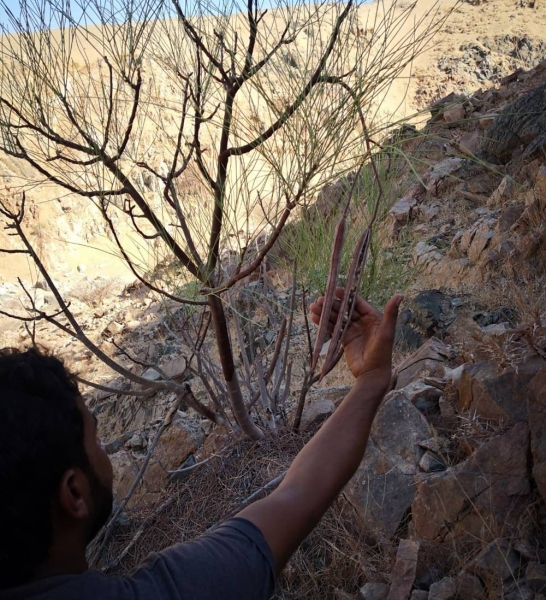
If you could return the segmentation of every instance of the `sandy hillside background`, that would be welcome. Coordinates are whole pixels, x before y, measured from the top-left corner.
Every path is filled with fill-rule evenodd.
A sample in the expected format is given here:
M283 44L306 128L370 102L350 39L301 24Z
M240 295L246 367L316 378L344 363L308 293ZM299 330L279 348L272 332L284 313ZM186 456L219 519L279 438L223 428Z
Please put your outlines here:
M452 0L441 0L435 5L431 0L418 0L413 20L407 21L390 44L395 49L399 39L406 39L416 21L417 22L435 6L440 17L451 14L426 51L389 87L374 98L372 119L379 121L400 119L423 109L433 101L453 91L464 93L495 85L502 77L518 67L530 67L545 55L546 6L532 8L523 0L495 0L474 4L464 2L456 5ZM106 238L100 217L83 200L73 197L67 208L66 193L54 186L32 185L38 180L27 166L9 157L0 157L0 193L11 194L22 185L29 188L28 195L33 204L34 225L30 234L42 246L49 268L65 277L79 277L77 267L82 265L87 276L123 277L128 280L133 278L118 258L112 243ZM31 277L26 259L18 255L0 256L0 281L15 281L16 276ZM317 28L296 40L295 57L304 57L322 48L328 35ZM373 3L361 6L358 20L359 31L364 35L379 22L385 7ZM83 64L96 62L100 53L96 43L90 44L82 35L74 61ZM157 257L137 240L127 237L126 241L141 264L151 264ZM261 111L250 94L238 107L240 116ZM273 11L268 17L267 27L273 32L279 28ZM3 230L0 234L0 244L9 247L12 241ZM145 139L148 134L144 123L142 134L143 144L158 141ZM400 3L396 10L398 14L407 9L410 3ZM283 76L281 71L271 75L271 86L275 86L275 78ZM246 33L241 21L237 27L242 38ZM345 59L350 63L352 56L348 47ZM100 37L102 32L96 28L92 32ZM161 88L167 97L169 89ZM260 164L251 167L259 171Z

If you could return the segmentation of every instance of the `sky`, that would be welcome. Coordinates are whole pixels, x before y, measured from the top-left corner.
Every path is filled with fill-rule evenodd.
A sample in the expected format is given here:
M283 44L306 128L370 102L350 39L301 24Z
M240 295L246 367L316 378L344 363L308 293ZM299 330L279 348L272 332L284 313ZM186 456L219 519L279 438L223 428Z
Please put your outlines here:
M8 17L9 10L17 19L22 15L21 4L29 7L29 12L31 29L38 29L40 24L46 24L48 29L59 28L60 20L56 12L69 11L73 20L89 25L100 23L96 8L99 5L110 17L109 21L124 22L127 18L127 9L132 8L133 19L144 14L156 14L163 3L162 15L174 16L174 11L171 0L164 1L159 0L16 0L0 0L0 21L3 31L13 32L15 28ZM181 5L187 13L191 14L199 1L202 9L216 12L220 3L230 14L246 10L246 0L180 0ZM277 0L258 0L261 9L271 8L278 4ZM282 0L283 6L295 0ZM52 12L51 7L55 7L56 11Z

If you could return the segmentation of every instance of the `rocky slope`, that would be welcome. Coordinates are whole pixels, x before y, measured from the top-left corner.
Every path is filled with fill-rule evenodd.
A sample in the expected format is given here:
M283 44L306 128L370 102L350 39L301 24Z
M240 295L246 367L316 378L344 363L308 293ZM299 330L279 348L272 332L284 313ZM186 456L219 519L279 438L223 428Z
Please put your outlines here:
M392 207L389 224L392 249L411 254L418 271L399 322L397 378L394 390L386 397L373 426L368 452L341 501L347 512L342 520L362 568L350 576L341 568L347 548L339 555L327 544L334 534L329 528L299 552L280 585L279 597L441 600L491 598L542 600L546 595L546 332L545 264L546 182L545 122L546 70L545 61L529 71L515 72L490 90L448 97L434 104L428 125L417 135L403 142L406 153L420 158L410 192ZM201 502L214 493L203 487L207 477L221 477L221 466L197 469L182 485L170 486L172 469L213 459L219 451L232 457L249 451L227 434L195 419L190 412L179 413L157 447L149 470L131 501L132 518L109 557L129 547L145 516L170 497ZM116 467L118 497L126 494L158 430L160 412L146 414L138 401L124 402L98 394L90 404L107 417L114 440L108 447ZM311 395L304 416L305 437L331 413L347 391L348 378L342 368ZM255 465L254 488L275 477L289 461L291 449L281 460L265 442L260 464L270 465L265 472ZM181 514L169 505L162 520L143 534L143 548L155 543L154 526L168 536L171 519L180 519L187 531L199 532L191 520L196 514ZM329 573L321 593L303 592L309 577L326 577L313 555L315 543L340 574ZM248 493L235 482L226 497L225 514L236 507ZM120 566L129 568L142 555L136 552ZM295 345L304 344L302 329L294 329ZM197 500L195 489L205 497Z
M543 7L491 2L461 5L452 28L461 27L473 14L487 38L457 30L459 50L451 52L441 43L431 55L435 86L417 81L416 104L433 104L427 124L401 143L406 156L415 157L414 175L408 185L408 169L400 169L400 188L409 190L389 211L389 252L412 258L415 274L399 324L397 382L378 413L365 459L340 501L341 550L331 547L332 530L320 533L301 550L280 584L279 598L445 599L495 598L540 600L546 596L546 298L544 293L546 244L546 62L537 64L545 49L538 35L521 32L522 15L532 14L537 24L544 23ZM144 399L88 390L87 401L99 417L105 442L115 467L117 500L124 498L146 460L150 463L121 521L108 558L123 556L116 568L128 569L148 550L198 532L190 522L196 511L178 509L186 501L205 508L218 491L210 488L226 472L232 475L219 493L229 497L227 504L199 515L205 528L234 508L255 489L279 475L300 443L333 411L346 392L349 379L342 366L311 394L305 414L303 437L286 445L270 441L250 448L225 430L215 429L189 409L171 414L162 437L157 436L173 398L166 394ZM61 279L61 288L74 298L72 308L103 351L124 360L114 342L130 349L143 364L137 370L154 378L146 363L157 363L175 379L184 373L183 350L166 327L163 309L147 291L96 267L87 271L76 261ZM74 341L66 341L57 331L44 324L39 331L50 347L84 375L100 383L123 386ZM56 235L70 231L74 241L84 239L76 203L73 215L50 208ZM16 284L4 262L6 280L0 283L0 305L11 311L20 305ZM24 328L2 320L0 345L16 345L29 338ZM521 28L509 38L487 25L497 11ZM52 293L39 280L33 289L39 306L56 306ZM303 357L306 342L302 320L293 327L293 349ZM323 577L330 573L320 592L303 592L305 578ZM206 465L173 478L171 471L209 460ZM288 289L271 289L280 303L286 302ZM207 396L194 379L189 381L197 395ZM327 570L329 564L337 564L338 575ZM358 562L349 576L346 565ZM246 471L236 471L244 458ZM293 398L285 408L293 410Z

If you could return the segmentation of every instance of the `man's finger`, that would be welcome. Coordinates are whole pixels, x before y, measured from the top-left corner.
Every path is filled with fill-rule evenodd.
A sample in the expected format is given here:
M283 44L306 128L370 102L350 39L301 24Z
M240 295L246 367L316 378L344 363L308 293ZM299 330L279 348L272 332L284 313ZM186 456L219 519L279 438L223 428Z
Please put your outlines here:
M399 307L404 298L402 295L395 295L390 299L385 307L379 330L381 337L386 341L392 345L394 343L397 319L398 315Z

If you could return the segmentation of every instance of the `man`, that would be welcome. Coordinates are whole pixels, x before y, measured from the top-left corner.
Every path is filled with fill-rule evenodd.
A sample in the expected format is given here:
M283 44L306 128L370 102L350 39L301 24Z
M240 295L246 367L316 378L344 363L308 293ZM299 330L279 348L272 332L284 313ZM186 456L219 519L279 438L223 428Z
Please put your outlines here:
M352 389L331 417L297 456L280 486L266 498L251 505L207 535L150 556L131 577L106 576L88 569L85 554L86 547L107 519L112 507L112 469L108 458L98 442L96 420L86 408L73 379L58 360L35 352L0 351L0 581L0 600L142 600L267 599L273 594L276 577L298 546L312 530L356 470L363 457L374 415L390 384L392 350L398 307L403 297L395 296L388 303L383 314L359 298L343 343L345 358L356 380ZM323 297L310 306L311 319L318 324L323 304ZM331 329L337 317L338 300L330 320Z

